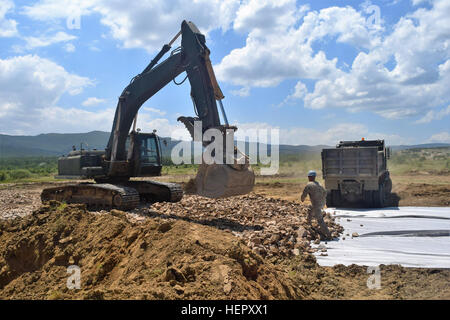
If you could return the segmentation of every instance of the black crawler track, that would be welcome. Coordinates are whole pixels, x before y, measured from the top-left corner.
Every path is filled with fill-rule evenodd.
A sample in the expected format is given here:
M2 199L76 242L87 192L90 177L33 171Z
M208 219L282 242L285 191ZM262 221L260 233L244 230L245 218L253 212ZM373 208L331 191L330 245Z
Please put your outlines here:
M150 202L176 202L180 201L183 195L183 191L180 185L173 183L165 183L153 181L129 181L119 185L104 183L99 184L95 183L86 183L66 185L44 189L41 195L41 201L44 202L51 200L63 201L67 203L84 203L90 208L100 208L109 209L114 208L122 210L131 210L135 208L139 205L140 200L144 200Z

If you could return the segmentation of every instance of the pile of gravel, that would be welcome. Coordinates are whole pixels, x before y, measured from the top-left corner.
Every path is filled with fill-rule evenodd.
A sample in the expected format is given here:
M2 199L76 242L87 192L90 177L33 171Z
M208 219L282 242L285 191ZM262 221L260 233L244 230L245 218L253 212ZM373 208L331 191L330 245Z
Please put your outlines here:
M180 219L216 227L223 230L231 232L236 236L242 238L247 245L263 257L299 255L304 252L312 252L316 250L310 248L310 241L319 242L321 238L316 221L308 222L307 217L310 207L303 204L284 200L268 198L255 194L219 199L211 199L194 195L185 195L181 201L176 203L156 203L149 207L142 207L129 213L130 218L139 220L150 217L160 219ZM325 221L332 234L333 238L337 237L343 230L341 226L334 222L334 218L328 213L323 212Z

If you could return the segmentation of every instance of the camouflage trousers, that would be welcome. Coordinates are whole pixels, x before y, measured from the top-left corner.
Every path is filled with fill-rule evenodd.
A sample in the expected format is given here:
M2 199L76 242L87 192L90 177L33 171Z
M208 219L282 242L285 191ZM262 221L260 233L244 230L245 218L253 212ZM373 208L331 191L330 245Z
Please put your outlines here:
M325 240L326 239L331 239L331 233L328 228L325 222L324 221L322 213L322 208L318 206L314 206L312 204L309 208L307 220L309 224L310 223L312 218L315 218L318 224L319 231Z

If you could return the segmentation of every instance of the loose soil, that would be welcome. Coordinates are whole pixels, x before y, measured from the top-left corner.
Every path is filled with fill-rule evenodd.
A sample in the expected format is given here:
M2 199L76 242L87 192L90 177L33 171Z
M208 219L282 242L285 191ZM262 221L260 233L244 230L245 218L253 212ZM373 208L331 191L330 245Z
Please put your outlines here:
M95 212L87 211L83 205L67 205L54 202L42 206L39 197L41 190L50 184L17 184L0 186L0 299L450 299L450 270L409 268L397 266L381 266L381 290L367 289L367 267L353 265L349 266L319 267L308 243L320 238L315 225L306 223L307 205L299 203L298 198L304 184L265 182L256 184L254 192L249 195L217 200L188 195L179 203L163 203L143 206L128 213L116 210ZM394 191L400 196L400 205L437 205L448 206L449 190L448 184L435 184L423 183L407 184L394 182ZM67 288L68 265L78 265L81 269L81 289L71 290ZM335 234L342 231L330 215L325 215L325 221Z
M170 222L159 219L150 219L143 222L130 222L125 212L114 210L107 214L97 214L89 212L81 205L63 205L55 202L41 207L28 217L3 222L0 226L0 299L57 299L61 298L104 299L183 299L291 299L304 297L301 293L283 273L281 268L268 264L231 234L209 227L182 221ZM69 290L66 285L67 279L67 268L70 264L81 267L82 286L81 290Z
M369 299L437 298L450 299L450 270L408 269L397 266L381 266L381 290L369 290L366 285L368 275L364 267L339 265L332 268L318 266L314 257L306 252L292 258L274 257L267 259L261 257L230 233L213 227L180 220L169 221L163 217L135 221L125 212L113 210L107 214L88 212L83 205L66 205L52 202L26 217L3 221L0 225L0 298L5 299L344 299L348 298ZM78 265L81 271L81 289L67 289L67 269L68 265Z

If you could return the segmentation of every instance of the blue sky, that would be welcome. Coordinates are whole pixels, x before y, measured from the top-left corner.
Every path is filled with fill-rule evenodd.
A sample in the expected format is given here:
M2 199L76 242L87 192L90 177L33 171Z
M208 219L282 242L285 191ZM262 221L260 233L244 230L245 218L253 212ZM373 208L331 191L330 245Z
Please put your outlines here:
M180 0L168 1L73 1L58 0L20 1L0 0L0 134L29 135L53 132L85 132L93 130L110 130L118 96L133 76L139 73L170 38L177 33L183 19L193 21L206 36L216 74L225 97L224 103L229 121L243 130L253 128L280 128L280 143L299 144L333 144L343 139L378 138L386 139L389 144L408 144L432 142L450 142L450 3L443 0L314 1L310 2L289 0L275 1L256 0L240 1L197 0L188 3ZM189 85L187 81L181 86L170 84L145 103L139 114L139 125L145 132L156 128L161 136L170 136L176 129L188 133L176 120L179 115L192 116L194 112L189 94Z

